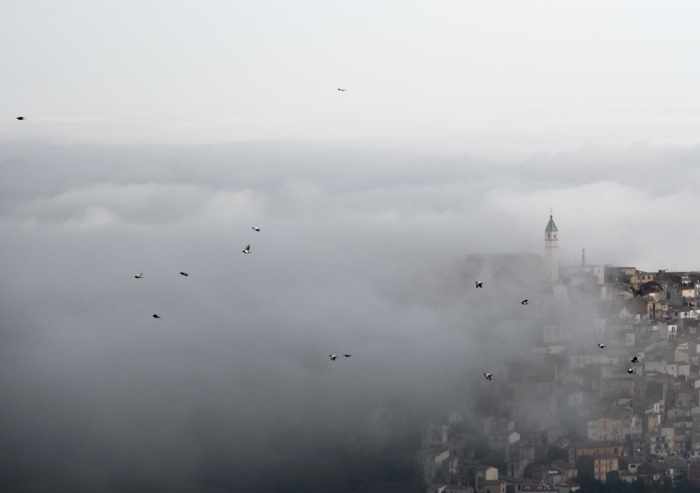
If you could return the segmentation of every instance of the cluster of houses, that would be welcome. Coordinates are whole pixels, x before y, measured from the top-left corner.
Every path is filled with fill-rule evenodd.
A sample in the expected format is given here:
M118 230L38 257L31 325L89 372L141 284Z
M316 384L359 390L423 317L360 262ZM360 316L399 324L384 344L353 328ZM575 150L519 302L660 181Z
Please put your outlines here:
M596 293L596 312L588 322L554 323L538 328L539 337L527 361L513 361L493 370L493 381L483 381L479 398L487 407L470 413L467 420L455 411L448 417L425 424L422 434L420 458L428 492L460 493L573 492L580 488L575 479L587 475L603 482L621 480L628 482L686 478L700 487L700 272L643 272L631 267L607 267L603 269L574 269L566 279L568 294L579 292Z

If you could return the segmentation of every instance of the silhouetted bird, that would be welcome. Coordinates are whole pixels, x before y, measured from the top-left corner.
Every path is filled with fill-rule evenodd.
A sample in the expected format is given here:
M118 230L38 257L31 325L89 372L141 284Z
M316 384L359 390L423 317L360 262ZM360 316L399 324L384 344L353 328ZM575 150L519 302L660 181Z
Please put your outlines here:
M185 272L180 272L180 275L187 277L189 274Z
M143 273L138 273L140 274L135 275L135 278L139 279L143 278Z
M18 116L20 117L16 117L16 119L21 121L25 119L23 116Z
M343 356L347 358L351 357L351 354L343 354Z
M159 319L160 318L161 318L159 315L155 314L153 314L153 318Z
M602 349L603 348L605 347L605 344L598 343L597 346Z
M635 355L631 360L632 363L637 363L638 361L638 359Z
M526 299L520 302L522 303L520 304L524 305L528 305L528 299Z
M343 88L338 88L338 92L339 91L343 92L347 90Z
M331 361L335 361L337 357L337 355L333 354L329 355L329 356L331 360Z
M475 282L475 287L478 288L483 288L483 284L484 283L476 281L478 282Z
M488 373L484 373L485 378L490 381L492 380L492 374Z
M250 250L250 245L247 245L245 249L243 251L244 254L248 254L251 253Z
M253 230L257 232L260 232L260 228L258 227L252 227Z

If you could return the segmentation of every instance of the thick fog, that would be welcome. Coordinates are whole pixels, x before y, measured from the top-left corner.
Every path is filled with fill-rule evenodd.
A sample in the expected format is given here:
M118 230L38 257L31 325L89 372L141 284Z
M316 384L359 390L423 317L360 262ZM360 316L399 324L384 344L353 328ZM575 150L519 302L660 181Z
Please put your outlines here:
M395 481L410 480L410 454L418 449L417 431L423 419L436 413L474 410L484 373L521 356L547 322L567 314L586 322L586 300L555 301L540 283L543 233L551 207L561 235L562 264L577 261L584 246L590 263L623 263L643 268L695 268L694 246L700 237L679 208L690 213L700 205L694 190L700 149L639 146L621 149L592 148L515 163L362 148L294 146L275 142L224 146L172 147L64 147L39 144L3 144L0 148L0 415L0 483L6 491L348 491L371 484L377 466ZM491 254L486 263L468 263L466 254ZM518 258L517 269L501 265L503 258ZM331 363L328 354L352 353ZM484 290L474 289L474 280L484 281ZM529 254L500 258L493 254Z

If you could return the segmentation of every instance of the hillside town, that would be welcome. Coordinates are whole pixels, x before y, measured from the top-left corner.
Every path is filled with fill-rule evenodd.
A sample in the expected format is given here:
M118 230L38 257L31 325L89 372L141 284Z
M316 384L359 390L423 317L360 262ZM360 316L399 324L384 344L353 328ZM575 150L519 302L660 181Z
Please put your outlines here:
M545 231L544 267L553 298L589 297L598 309L585 327L578 321L550 323L536 328L536 343L526 350L527 357L499 363L491 379L483 378L473 417L453 410L423 424L420 459L428 493L446 493L575 492L581 488L581 478L609 483L681 484L700 485L700 272L646 272L633 267L587 265L584 252L579 266L561 267L558 257L558 230L551 216Z

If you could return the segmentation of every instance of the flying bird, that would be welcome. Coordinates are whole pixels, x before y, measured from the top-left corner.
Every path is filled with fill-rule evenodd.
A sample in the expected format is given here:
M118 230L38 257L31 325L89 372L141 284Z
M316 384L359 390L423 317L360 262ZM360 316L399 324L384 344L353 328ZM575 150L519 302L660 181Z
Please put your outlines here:
M344 92L347 90L343 88L338 88L338 91Z
M481 282L476 281L475 283L475 287L478 288L483 288L483 283Z
M488 373L484 373L485 378L490 381L492 380L492 374Z
M329 356L331 360L331 361L335 361L337 357L337 355L333 354L329 355Z
M528 305L528 299L526 299L520 302L522 303L520 304L524 305Z
M155 314L153 314L153 318L159 319L160 318L161 318L159 315Z
M351 354L343 354L344 357L348 358L352 356Z
M254 227L256 226L252 227L253 230L257 232L260 232L260 228L258 227Z
M143 273L140 273L134 276L134 277L138 279L144 278L143 277Z
M633 368L629 367L631 368L628 368L627 373L631 374L635 372L634 371Z
M185 272L180 272L180 275L187 277L189 274Z
M635 355L631 360L632 363L637 363L638 361L638 359Z
M250 247L249 243L243 251L241 251L245 254L247 254L251 253L250 251Z
M21 121L25 119L23 116L18 116L20 117L16 117L16 119Z
M605 347L605 344L598 343L597 346L602 349L603 348Z

